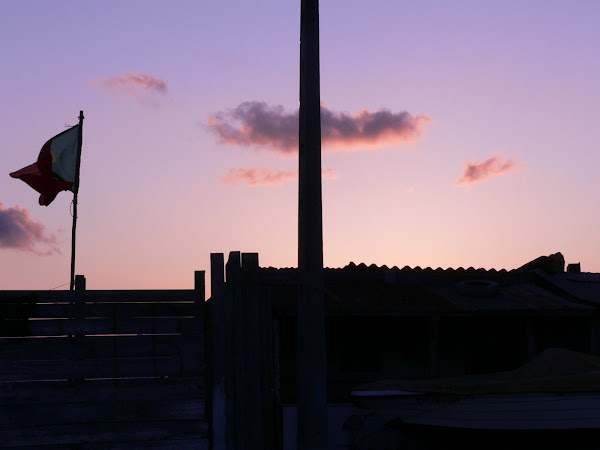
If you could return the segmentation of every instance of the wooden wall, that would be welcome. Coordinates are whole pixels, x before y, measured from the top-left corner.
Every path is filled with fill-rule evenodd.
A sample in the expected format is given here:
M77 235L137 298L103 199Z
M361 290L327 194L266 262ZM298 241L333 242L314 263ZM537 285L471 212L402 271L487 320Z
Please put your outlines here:
M46 448L208 448L208 428L205 418L204 285L203 272L198 272L196 290L160 291L41 291L34 292L0 291L0 442L3 447L42 446Z
M258 254L250 253L230 252L228 261L225 265L223 254L217 253L211 255L211 298L208 302L209 314L209 354L208 377L209 381L208 398L213 437L212 448L234 450L277 449L281 447L281 420L274 374L275 369L272 313L269 298L260 286Z

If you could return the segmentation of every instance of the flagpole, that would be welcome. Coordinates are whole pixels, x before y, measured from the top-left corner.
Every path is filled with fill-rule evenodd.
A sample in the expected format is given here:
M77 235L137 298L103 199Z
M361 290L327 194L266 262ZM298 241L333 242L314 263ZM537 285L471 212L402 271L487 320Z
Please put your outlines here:
M79 116L78 144L76 160L76 169L73 190L74 194L73 201L73 213L72 236L71 268L70 289L73 292L75 285L75 255L76 233L77 214L78 196L81 157L82 141L82 131L84 115L81 110Z

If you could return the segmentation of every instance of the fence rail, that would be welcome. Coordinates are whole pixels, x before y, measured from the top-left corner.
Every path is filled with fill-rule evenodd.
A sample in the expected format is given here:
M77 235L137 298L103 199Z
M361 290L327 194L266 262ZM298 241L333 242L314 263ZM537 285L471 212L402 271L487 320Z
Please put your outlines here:
M202 272L196 274L197 285L195 290L126 291L0 291L0 437L3 447L22 447L40 445L64 448L137 448L141 446L153 448L208 448L208 428L205 418L204 279Z

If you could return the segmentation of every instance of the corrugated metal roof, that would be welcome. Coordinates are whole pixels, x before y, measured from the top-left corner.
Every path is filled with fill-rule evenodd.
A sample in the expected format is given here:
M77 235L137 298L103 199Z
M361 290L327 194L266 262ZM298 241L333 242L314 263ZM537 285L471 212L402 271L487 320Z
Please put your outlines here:
M541 283L536 271L525 272L521 271L491 270L469 268L445 269L393 267L359 264L351 264L342 269L325 269L325 301L327 314L401 314L412 315L489 313L558 314L562 313L589 314L595 310L594 306L580 301L573 296L548 286L548 282ZM297 284L297 269L280 269L268 268L261 271L265 285L278 286L272 293L275 307L290 312L295 311ZM574 274L546 274L549 279L557 278L557 282L564 284L573 283ZM587 276L587 284L594 283L600 294L600 274L595 278ZM593 295L586 291L586 298Z
M567 272L551 275L539 270L534 273L549 285L566 294L591 304L600 305L600 273L571 273Z

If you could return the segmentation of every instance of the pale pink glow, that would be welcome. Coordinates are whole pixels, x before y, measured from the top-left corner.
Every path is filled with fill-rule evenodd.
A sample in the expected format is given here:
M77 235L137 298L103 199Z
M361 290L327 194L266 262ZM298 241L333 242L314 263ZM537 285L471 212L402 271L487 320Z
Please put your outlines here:
M456 181L455 185L469 185L489 179L491 177L497 176L516 171L524 165L516 161L516 157L506 160L500 155L495 155L480 163L476 163L469 161L466 163L462 177Z
M226 185L235 185L244 184L250 186L260 186L280 184L297 179L297 171L293 170L284 170L272 169L265 167L261 167L257 168L231 168L222 178L222 183Z
M0 116L2 131L0 194L5 221L9 210L28 210L28 222L44 226L42 233L21 234L20 248L4 232L0 249L0 289L49 289L70 282L71 194L61 193L49 208L39 207L37 193L7 173L35 161L44 142L77 122L80 109L85 114L78 212L76 273L86 276L88 289L150 289L193 288L195 270L205 270L210 284L210 253L258 252L260 266L296 267L298 252L297 166L299 87L299 11L297 2L194 1L152 2L152 7L140 7L140 2L35 2L35 15L30 2L0 2L0 45L5 45ZM340 2L321 2L321 95L324 114L322 166L334 168L339 178L325 169L323 177L324 265L339 268L351 262L392 266L516 268L539 256L562 252L568 263L581 262L582 271L600 271L600 208L596 207L600 190L597 120L600 110L600 59L592 57L600 46L600 2L542 2L519 1L383 2L378 7L356 0L348 0L340 11ZM271 171L249 177L244 170L263 167ZM221 180L231 167L240 169L228 181ZM55 248L63 253L40 257Z
M323 169L322 170L322 178L324 179L335 180L339 179L339 175L334 169L330 168L325 168Z
M17 205L6 209L0 201L0 248L19 250L42 256L47 256L61 253L54 233L47 233L43 224L36 222L32 220L27 209L22 209Z
M231 168L221 179L222 184L230 186L244 185L251 186L266 186L282 184L298 180L298 170L290 170L274 169L266 167L258 167L256 168ZM324 179L335 179L339 178L337 172L330 168L326 168L322 170L322 175Z
M354 114L331 110L321 103L321 132L323 149L336 148L348 150L360 147L374 148L400 142L405 143L414 141L423 134L425 125L433 121L428 116L420 115L414 116L407 112L395 113L387 109L381 109L377 111L361 110ZM289 112L279 105L271 106L263 102L248 101L229 111L216 113L207 119L207 128L218 137L222 143L233 146L258 147L286 154L295 154L298 150L298 111Z
M92 87L115 92L121 92L133 94L137 94L151 92L162 94L167 93L167 85L165 81L151 75L138 72L131 72L121 76L110 77L98 80L89 81L87 84Z

